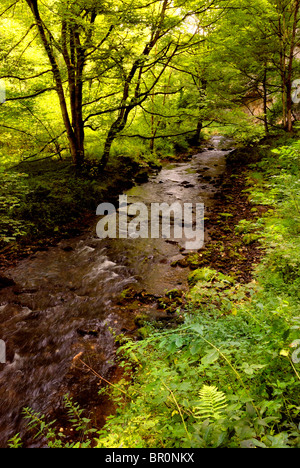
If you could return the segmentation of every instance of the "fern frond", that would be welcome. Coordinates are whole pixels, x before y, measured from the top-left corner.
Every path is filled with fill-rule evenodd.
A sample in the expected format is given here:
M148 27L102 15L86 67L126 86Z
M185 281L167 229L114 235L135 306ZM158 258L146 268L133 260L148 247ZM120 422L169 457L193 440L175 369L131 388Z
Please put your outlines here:
M199 405L193 408L195 418L208 419L212 419L217 420L221 418L224 411L227 407L227 402L225 394L217 389L215 386L204 386L199 393L200 399Z

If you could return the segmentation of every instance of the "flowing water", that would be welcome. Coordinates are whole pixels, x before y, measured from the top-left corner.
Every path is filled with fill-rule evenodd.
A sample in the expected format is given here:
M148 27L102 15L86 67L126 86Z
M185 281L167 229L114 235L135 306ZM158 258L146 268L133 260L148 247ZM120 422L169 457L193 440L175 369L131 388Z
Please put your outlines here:
M115 348L112 330L119 333L132 329L132 313L119 307L117 299L123 290L132 287L139 291L145 291L154 298L151 306L155 311L155 298L174 288L186 290L188 269L171 267L173 262L182 258L186 253L177 241L170 239L112 239L100 240L96 234L97 218L94 225L80 236L73 239L63 240L59 245L38 252L5 273L12 280L17 284L0 291L0 337L7 345L7 363L0 365L0 447L5 447L8 439L17 433L25 433L25 425L21 413L26 406L45 414L52 414L60 405L62 395L80 385L88 400L89 382L76 381L76 375L72 369L74 356L82 352L86 361L96 363L98 373L106 377L114 366ZM220 196L220 186L226 165L226 152L215 148L196 155L188 162L166 164L159 173L151 176L149 181L128 191L128 203L142 202L147 205L156 202L204 203L207 212ZM215 138L215 146L220 142Z

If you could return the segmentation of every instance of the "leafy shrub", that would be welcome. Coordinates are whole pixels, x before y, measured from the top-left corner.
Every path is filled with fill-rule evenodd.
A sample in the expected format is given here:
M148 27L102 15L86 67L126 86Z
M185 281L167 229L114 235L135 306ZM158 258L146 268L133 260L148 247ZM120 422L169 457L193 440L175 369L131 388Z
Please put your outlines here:
M1 234L0 241L0 247L26 236L32 238L42 237L46 235L53 235L60 231L64 232L66 225L78 219L79 215L87 211L95 211L100 197L99 181L89 177L78 177L72 171L70 166L66 165L62 173L57 163L53 163L50 171L39 174L31 174L27 167L28 173L22 173L11 171L0 171L0 230Z
M48 422L46 416L32 410L31 408L24 408L23 413L29 429L34 433L34 439L42 440L50 448L91 448L92 436L96 430L92 427L90 419L84 416L84 411L69 395L65 395L63 400L69 421L74 432L74 440L78 437L81 441L66 441L66 436L63 431L57 430L57 424L55 420ZM8 444L10 448L22 448L22 441L19 436L19 433L11 439Z

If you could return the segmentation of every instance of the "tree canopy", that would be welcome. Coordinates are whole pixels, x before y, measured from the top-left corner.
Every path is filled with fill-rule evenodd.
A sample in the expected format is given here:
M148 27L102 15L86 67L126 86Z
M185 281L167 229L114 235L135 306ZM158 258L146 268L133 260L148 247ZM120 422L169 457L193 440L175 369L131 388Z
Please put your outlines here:
M188 143L199 144L203 129L215 122L222 125L231 125L237 122L241 125L263 124L266 134L274 126L280 126L291 132L297 118L293 101L293 81L298 78L299 0L219 0L183 1L161 0L125 0L114 2L98 0L15 0L3 0L0 16L1 29L0 81L6 85L6 102L1 105L2 148L10 142L12 155L8 158L6 147L2 154L3 164L8 160L15 162L29 158L71 155L73 163L80 168L87 154L98 158L100 166L104 169L113 153L124 146L142 148L137 153L154 152L161 147L184 146Z

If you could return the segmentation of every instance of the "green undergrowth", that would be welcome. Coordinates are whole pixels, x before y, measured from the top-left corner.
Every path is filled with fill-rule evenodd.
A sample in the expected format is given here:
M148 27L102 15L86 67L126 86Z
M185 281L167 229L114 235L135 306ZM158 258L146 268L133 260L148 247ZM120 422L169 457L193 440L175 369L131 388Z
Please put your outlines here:
M83 212L92 208L97 187L95 182L85 177L77 177L70 165L55 162L45 172L43 165L38 174L28 166L20 171L4 170L0 171L0 197L2 201L0 212L0 248L4 247L10 243L24 239L32 240L64 233L67 225L75 221Z
M144 167L131 159L124 157L110 164L103 175L99 165L99 159L87 159L78 174L69 160L51 160L24 162L14 169L0 168L0 251L11 243L20 242L26 243L36 241L43 243L46 237L57 237L72 234L73 225L79 222L84 215L94 214L98 205L105 200L109 200L118 190L126 189L133 181L135 176Z
M251 167L246 191L253 203L267 205L269 209L266 214L254 221L243 220L235 229L242 235L259 239L264 253L263 259L249 284L239 284L235 279L208 268L197 269L191 275L184 323L175 329L159 331L150 325L147 338L138 342L129 341L119 349L119 357L125 370L134 370L134 379L124 379L112 393L118 406L117 413L111 417L97 438L97 447L155 447L164 448L187 447L238 447L287 448L300 447L300 320L299 313L300 251L300 194L299 190L300 168L300 144L294 141L273 151L272 155Z
M116 406L116 413L110 416L102 430L93 434L93 447L108 448L300 448L300 319L299 315L300 251L300 196L298 188L300 172L300 144L296 141L274 150L271 155L252 166L248 177L247 196L256 204L262 204L268 208L261 217L251 221L243 219L236 228L237 234L256 236L265 255L254 272L252 282L241 284L233 277L204 266L192 272L189 278L190 290L185 299L185 321L174 328L159 329L149 322L145 338L138 341L124 337L118 350L119 364L124 371L124 377L118 384L110 385L106 389Z

